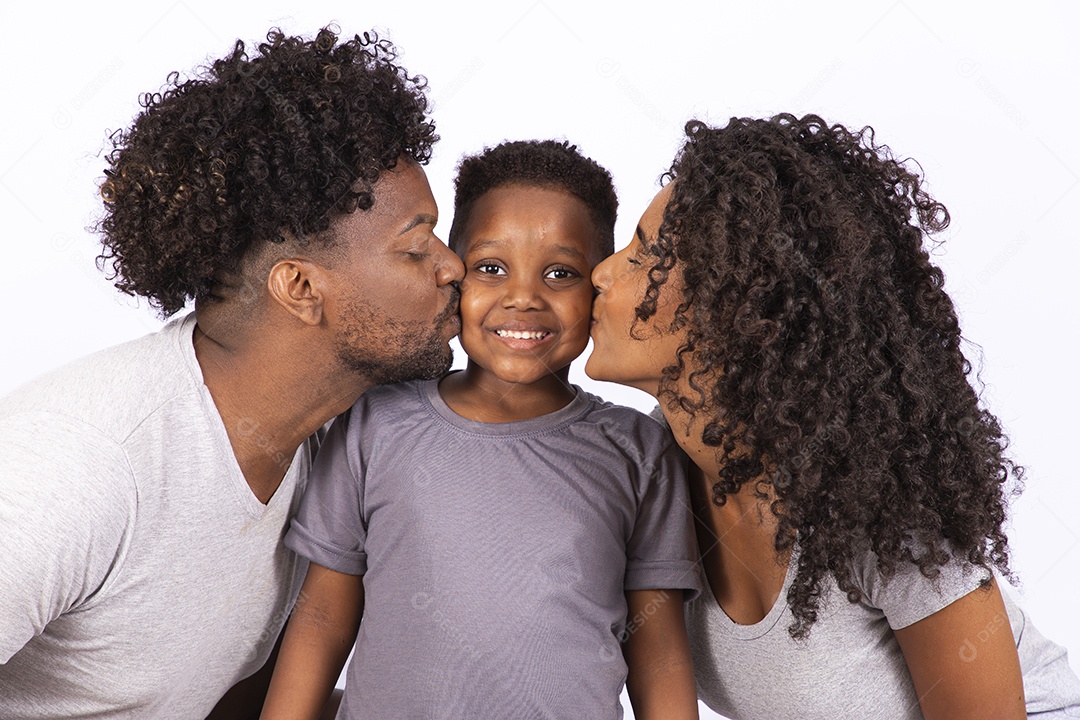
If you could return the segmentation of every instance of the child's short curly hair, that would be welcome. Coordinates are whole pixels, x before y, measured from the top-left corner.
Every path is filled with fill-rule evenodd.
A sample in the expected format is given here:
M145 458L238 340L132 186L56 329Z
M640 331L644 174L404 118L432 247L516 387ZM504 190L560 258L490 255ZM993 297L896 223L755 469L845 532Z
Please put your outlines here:
M586 206L596 226L601 259L612 254L614 247L614 231L618 202L610 173L593 160L582 155L575 145L554 140L505 142L461 161L455 181L454 219L449 238L449 247L460 254L462 235L474 203L483 194L497 187L510 184L520 184L561 189L581 200Z
M245 254L255 246L284 240L286 232L302 243L327 232L335 215L369 209L374 201L372 188L381 173L403 157L426 164L437 136L427 116L426 81L395 64L396 50L390 42L367 33L339 43L335 29L323 28L313 40L287 36L275 28L250 58L243 42L237 40L231 53L185 81L172 72L165 91L142 96L142 110L129 130L115 133L101 192L106 212L99 224L104 246L99 265L110 264L116 286L125 293L144 296L167 316L181 309L189 299L213 297L213 288L220 279L237 271Z

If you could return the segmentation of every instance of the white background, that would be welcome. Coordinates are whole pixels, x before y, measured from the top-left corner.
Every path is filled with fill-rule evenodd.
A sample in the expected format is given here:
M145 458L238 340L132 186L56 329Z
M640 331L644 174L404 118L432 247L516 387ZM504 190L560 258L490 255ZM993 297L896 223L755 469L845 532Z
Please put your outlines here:
M876 0L839 3L655 2L642 9L572 0L512 1L487 6L426 2L301 2L118 2L103 4L8 3L0 13L5 37L0 49L3 100L0 205L4 267L0 303L5 310L0 395L56 365L160 327L152 311L116 293L95 267L96 237L85 229L97 217L106 131L129 125L141 92L159 89L170 70L184 71L226 53L234 39L261 39L270 25L305 35L334 20L347 35L378 27L400 46L404 66L428 77L441 141L427 173L442 211L441 234L449 230L452 173L458 157L505 139L565 137L613 171L621 201L617 246L625 243L680 142L682 124L692 115L722 124L731 116L815 112L853 127L871 124L897 154L920 160L934 194L950 208L954 222L938 255L968 338L982 347L984 400L1012 434L1014 456L1028 468L1027 491L1012 505L1011 538L1023 603L1041 630L1080 657L1080 527L1074 451L1080 393L1075 386L1078 315L1076 271L1080 262L1075 217L1080 195L1080 94L1080 16L1074 4L1032 0L1023 9L991 10L978 3ZM578 371L577 382L612 399L645 408L650 401L638 393L589 381Z

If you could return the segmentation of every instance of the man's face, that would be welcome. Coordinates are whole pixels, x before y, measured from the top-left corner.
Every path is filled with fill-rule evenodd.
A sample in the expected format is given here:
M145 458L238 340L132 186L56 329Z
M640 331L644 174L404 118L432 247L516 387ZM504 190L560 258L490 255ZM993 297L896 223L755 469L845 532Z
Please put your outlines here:
M461 261L433 234L438 210L422 167L402 159L394 169L384 172L374 187L375 199L372 209L341 216L333 225L339 258L332 263L333 293L325 299L328 319L337 329L337 353L342 365L376 384L438 377L450 367L453 355L448 343L459 331L457 284L465 274Z

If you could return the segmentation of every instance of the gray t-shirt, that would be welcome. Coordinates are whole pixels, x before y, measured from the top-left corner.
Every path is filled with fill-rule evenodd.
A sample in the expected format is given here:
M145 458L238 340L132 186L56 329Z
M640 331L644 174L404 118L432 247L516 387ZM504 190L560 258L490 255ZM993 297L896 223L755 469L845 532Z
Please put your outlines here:
M204 718L227 689L263 665L280 631L306 564L283 546L282 535L297 503L310 465L310 447L302 445L274 497L264 506L251 492L235 460L223 422L205 385L191 344L195 315L189 315L144 338L97 353L36 381L0 401L0 534L0 718ZM245 431L259 432L254 422Z
M908 669L893 632L927 617L975 589L986 576L986 571L963 570L957 565L946 566L935 580L926 579L913 564L902 568L886 583L877 570L874 556L868 553L856 568L855 579L866 597L852 604L833 582L828 583L825 602L806 642L793 641L787 631L792 619L786 598L797 564L792 560L778 600L764 620L750 626L733 623L708 590L688 605L688 626L700 698L713 710L735 720L769 719L832 720L876 718L921 719L921 712ZM1029 716L1044 718L1080 717L1080 683L1068 665L1065 650L1042 637L1002 587L1009 621L1018 646ZM976 636L956 652L974 657L985 638ZM1004 620L983 632L1005 631Z
M456 415L440 398L435 380L373 389L334 423L316 461L309 486L285 543L313 562L341 572L364 576L365 606L339 719L471 718L620 718L619 693L627 673L618 638L627 626L625 590L671 589L670 602L683 602L683 590L697 591L696 556L681 458L668 433L654 421L630 409L611 405L578 389L576 399L558 412L526 421L497 424L473 422Z

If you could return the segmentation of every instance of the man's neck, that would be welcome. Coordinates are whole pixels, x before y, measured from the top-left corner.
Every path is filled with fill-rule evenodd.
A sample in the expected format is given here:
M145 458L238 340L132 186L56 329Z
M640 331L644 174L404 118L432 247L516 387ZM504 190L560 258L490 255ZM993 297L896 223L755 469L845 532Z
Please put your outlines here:
M253 332L241 337L234 333L205 333L197 322L193 338L194 348L204 379L224 424L238 464L252 491L261 502L267 503L282 481L299 446L329 420L350 407L370 385L354 375L338 370L333 358L288 333Z

